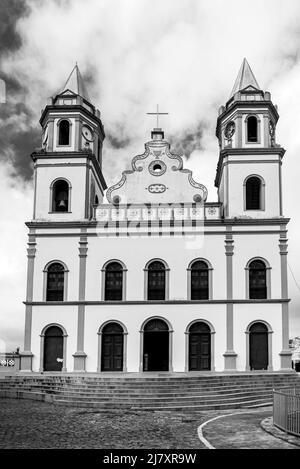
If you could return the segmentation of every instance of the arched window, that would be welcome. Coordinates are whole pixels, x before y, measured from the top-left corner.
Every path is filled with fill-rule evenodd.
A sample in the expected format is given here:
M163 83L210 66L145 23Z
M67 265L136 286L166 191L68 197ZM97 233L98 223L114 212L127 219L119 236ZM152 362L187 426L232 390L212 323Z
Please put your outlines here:
M113 261L106 265L105 270L105 278L104 297L105 301L121 301L123 298L123 267L119 262Z
M70 124L68 120L61 120L59 124L59 135L58 144L61 145L65 146L70 144Z
M246 210L258 210L262 209L262 182L260 178L255 176L254 176L247 178L246 185Z
M191 267L191 300L204 300L209 299L209 269L207 264L203 261L195 261Z
M54 262L48 266L47 271L46 297L46 301L64 301L65 274L65 268L60 262Z
M267 271L265 263L261 260L253 260L249 265L249 299L267 299Z
M153 261L148 265L147 272L148 270L147 289L147 300L166 300L166 269L164 263L160 261Z
M67 181L63 180L58 180L53 184L52 191L52 211L55 212L68 212L69 210L69 185Z
M94 204L97 205L99 204L99 200L97 195L95 195Z
M258 142L258 121L256 117L254 116L249 116L247 120L247 141L250 142Z

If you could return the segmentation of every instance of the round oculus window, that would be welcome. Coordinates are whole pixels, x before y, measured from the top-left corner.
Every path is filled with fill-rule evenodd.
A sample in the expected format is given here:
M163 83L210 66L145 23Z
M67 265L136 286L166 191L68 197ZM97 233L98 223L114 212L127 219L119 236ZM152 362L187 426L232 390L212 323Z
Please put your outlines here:
M163 162L159 160L154 160L156 161L151 162L149 166L149 171L152 175L156 176L160 176L165 173L167 168L164 162Z

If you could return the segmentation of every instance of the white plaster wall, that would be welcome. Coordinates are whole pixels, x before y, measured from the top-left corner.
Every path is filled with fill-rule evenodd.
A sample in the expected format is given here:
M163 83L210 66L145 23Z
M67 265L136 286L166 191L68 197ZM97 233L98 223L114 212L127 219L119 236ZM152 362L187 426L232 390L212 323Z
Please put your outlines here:
M273 367L275 371L280 369L280 358L279 354L282 349L282 327L281 304L239 304L234 306L234 349L237 354L237 369L244 372L246 365L246 336L245 332L249 324L254 321L265 321L270 325L273 331L272 336L272 345Z
M144 300L144 282L145 274L144 269L148 261L154 258L161 258L167 263L170 269L169 276L169 299L178 300L187 299L187 269L190 262L194 259L200 257L208 260L213 268L213 299L224 299L226 295L226 286L224 280L226 273L226 263L223 234L201 235L196 238L178 237L109 237L88 237L88 244L86 295L86 300L101 300L102 266L111 259L118 259L122 261L128 270L126 274L127 283L126 294L126 300Z
M35 218L39 220L57 221L66 220L76 220L84 218L86 177L85 158L75 160L77 164L81 163L83 166L78 167L71 166L70 161L66 159L66 160L59 158L58 163L67 163L67 166L37 167L36 192L35 200L36 202L36 213ZM49 213L52 209L52 200L50 203L50 187L53 181L59 178L63 178L69 181L72 187L70 192L71 202L71 213L62 212L60 213ZM53 159L51 160L43 160L43 164L53 164Z
M40 363L40 351L41 339L40 335L45 326L55 323L64 327L68 335L67 340L67 358L66 363L67 367L67 371L73 371L74 367L74 359L72 355L76 351L77 335L77 307L68 305L60 306L46 305L48 306L34 306L32 316L32 345L31 350L34 356L33 359L33 371L39 371Z
M252 157L248 156L247 160L251 159L256 160L252 163L234 164L229 163L228 168L229 181L228 182L228 199L229 217L241 216L245 216L253 218L266 218L280 216L280 211L279 198L280 194L279 189L279 163L257 163L257 157ZM265 210L244 210L244 182L247 177L254 174L261 176L265 182ZM278 155L274 155L271 159L278 160ZM259 158L265 159L264 154ZM246 157L241 156L241 160Z
M270 273L271 281L271 298L276 299L281 298L281 269L279 249L278 245L279 241L279 234L256 234L250 235L245 234L241 235L234 235L233 277L233 298L238 299L246 299L246 275L248 275L248 269L246 272L245 268L249 260L255 257L263 257L270 265L271 269Z
M79 237L51 237L47 238L41 237L37 237L36 252L34 271L33 298L34 301L43 301L44 279L44 271L45 267L50 261L55 260L61 261L67 266L68 270L67 276L68 280L67 289L67 300L78 300L79 278L79 255L78 246Z
M185 332L188 325L196 319L208 321L215 328L215 364L217 372L224 370L224 359L223 354L226 349L226 309L225 305L216 304L208 305L185 304L181 305L171 304L161 305L147 304L143 305L139 304L133 304L129 305L110 305L86 306L85 333L85 351L87 354L87 362L86 360L87 371L96 371L97 367L97 358L99 353L98 346L98 337L97 333L100 327L104 322L116 320L124 324L128 332L127 339L127 371L134 372L139 371L140 357L140 344L141 336L140 332L143 322L154 316L158 316L169 321L173 330L173 358L172 362L174 371L184 371L185 367L186 351L186 346L185 344L186 336Z

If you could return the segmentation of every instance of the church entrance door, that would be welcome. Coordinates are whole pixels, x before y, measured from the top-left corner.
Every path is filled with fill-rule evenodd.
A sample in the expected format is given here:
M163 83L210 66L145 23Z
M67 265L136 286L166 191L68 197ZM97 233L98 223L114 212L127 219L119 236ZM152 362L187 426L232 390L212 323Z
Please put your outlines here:
M249 330L250 334L250 370L268 370L268 329L263 323L259 323L259 322L252 325Z
M119 324L115 323L109 323L103 328L102 335L101 365L101 371L123 371L123 355L124 333L123 329Z
M210 329L208 325L202 322L195 322L189 329L189 371L198 371L211 370L211 333Z
M144 328L144 336L143 359L143 371L169 371L169 328L165 321L158 319L154 319L149 321L148 321Z
M61 371L63 363L63 331L59 327L55 326L51 326L46 330L44 340L44 371Z

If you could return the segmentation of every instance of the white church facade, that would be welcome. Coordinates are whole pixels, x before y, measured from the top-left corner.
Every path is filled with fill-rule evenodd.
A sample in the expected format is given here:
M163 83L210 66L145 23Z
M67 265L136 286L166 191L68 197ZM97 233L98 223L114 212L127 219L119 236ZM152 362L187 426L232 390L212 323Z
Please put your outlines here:
M107 189L102 170L102 147L105 135L99 112L90 101L77 65L73 71L61 93L50 99L41 116L43 147L32 154L35 183L33 219L27 223L29 230L27 286L24 349L21 354L21 370L26 371L100 372L202 372L217 371L286 370L291 368L291 353L289 349L289 304L287 278L287 219L283 214L281 166L285 151L276 141L277 107L272 104L270 93L262 91L245 59L228 102L220 108L216 130L220 151L215 180L219 201L208 202L206 187L194 180L191 171L183 167L182 157L173 154L161 128L154 129L143 153L133 158L130 170L124 170L118 183Z

